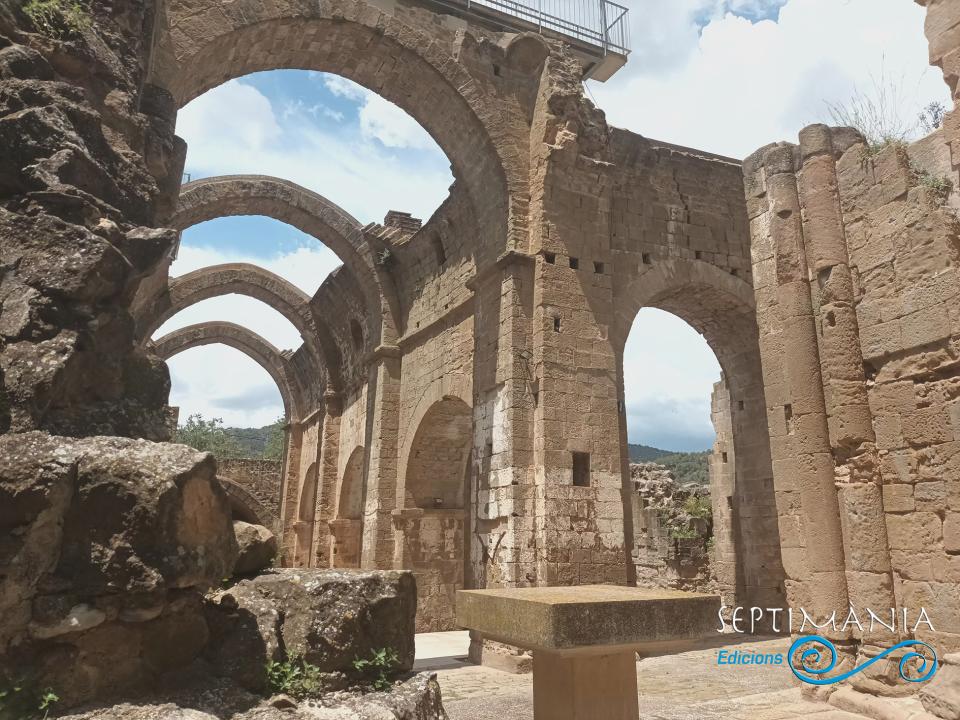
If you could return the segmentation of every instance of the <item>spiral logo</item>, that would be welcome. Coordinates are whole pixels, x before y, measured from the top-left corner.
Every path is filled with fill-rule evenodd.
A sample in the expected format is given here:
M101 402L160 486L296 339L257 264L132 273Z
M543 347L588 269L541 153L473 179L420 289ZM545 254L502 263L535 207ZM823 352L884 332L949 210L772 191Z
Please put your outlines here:
M929 653L929 657L915 649L905 653L899 661L898 669L900 677L908 682L925 682L934 675L938 667L938 660L935 650L929 645L918 640L907 640L892 646L868 661L842 674L832 677L826 677L837 665L838 653L836 647L827 639L818 635L801 636L793 642L788 652L789 665L794 675L803 682L815 685L825 685L837 683L858 673L902 648L912 647L925 648ZM912 665L920 677L911 677L905 672ZM825 667L820 667L824 660L824 650L830 655Z

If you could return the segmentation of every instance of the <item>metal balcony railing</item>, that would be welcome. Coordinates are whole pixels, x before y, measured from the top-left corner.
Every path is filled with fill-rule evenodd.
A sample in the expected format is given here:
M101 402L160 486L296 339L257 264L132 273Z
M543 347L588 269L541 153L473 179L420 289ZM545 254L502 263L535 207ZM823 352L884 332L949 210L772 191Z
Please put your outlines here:
M625 6L606 0L440 0L445 4L462 7L468 10L484 8L512 16L536 27L537 31L552 31L602 49L603 54L614 53L625 56L630 53L628 10Z

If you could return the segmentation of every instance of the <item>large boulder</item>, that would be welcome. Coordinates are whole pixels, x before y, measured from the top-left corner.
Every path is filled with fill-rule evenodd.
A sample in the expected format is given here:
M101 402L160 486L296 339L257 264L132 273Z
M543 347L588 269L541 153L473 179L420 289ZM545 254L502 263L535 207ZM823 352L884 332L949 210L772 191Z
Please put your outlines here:
M0 436L0 652L9 665L29 667L37 682L54 688L68 703L99 696L101 692L135 684L190 660L201 651L207 636L201 594L231 572L237 552L228 498L218 483L213 457L184 446L110 437L72 439L35 432ZM23 672L16 666L6 674Z
M233 571L234 575L243 575L254 574L271 566L278 550L278 544L274 533L264 526L237 520L232 523L238 546L238 557Z
M315 700L274 702L264 700L250 709L224 712L224 703L230 705L231 699L216 691L154 704L147 702L140 702L95 709L65 716L63 720L216 720L227 716L234 720L372 720L446 720L447 716L443 708L440 688L433 674L421 673L401 683L397 683L389 691L372 693L348 692L333 692Z
M941 667L933 679L920 690L920 699L927 712L945 720L960 720L960 653L953 653L943 657Z
M270 660L281 660L297 655L319 668L329 688L342 687L357 679L352 662L382 648L393 648L398 658L397 671L406 671L413 667L416 587L412 573L404 571L319 570L315 569L275 569L221 591L211 597L207 616L212 635L207 656L218 673L231 678L249 690L260 691L265 687L265 665Z

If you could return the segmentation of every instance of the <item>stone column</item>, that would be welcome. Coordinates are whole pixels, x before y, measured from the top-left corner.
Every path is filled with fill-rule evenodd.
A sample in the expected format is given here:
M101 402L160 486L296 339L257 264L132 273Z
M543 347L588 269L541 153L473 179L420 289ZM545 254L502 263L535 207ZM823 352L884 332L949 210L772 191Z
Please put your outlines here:
M882 497L882 481L868 396L856 309L856 302L841 212L833 141L830 128L815 124L800 133L802 167L799 175L807 257L818 288L820 357L841 514L850 601L857 608L895 608Z
M532 305L532 258L515 253L507 253L494 265L480 272L472 284L476 300L474 377L474 433L469 495L464 506L473 509L466 520L470 525L470 568L464 581L471 587L510 587L533 584L536 580L534 557L534 503L531 470L533 455L533 409L536 386L531 363L530 328Z
M373 352L369 362L368 401L366 444L367 450L361 565L363 569L386 569L393 567L393 540L392 511L397 508L396 488L397 480L399 417L402 350L396 345L382 344Z
M848 607L843 544L821 373L816 326L809 285L799 198L795 172L794 146L777 146L768 150L763 157L771 236L775 257L777 322L782 334L782 358L764 357L763 362L783 362L785 384L784 396L787 400L782 409L784 455L776 461L775 481L778 492L778 507L786 497L798 502L796 507L780 508L780 515L797 514L799 541L797 546L781 548L790 607L802 607L823 617L835 611L841 613ZM839 640L846 639L847 633L834 634L828 629L825 634Z
M295 527L299 497L299 482L302 446L302 426L295 422L288 422L285 429L285 456L280 494L280 549L279 554L281 566L288 567L292 565L296 549L297 537Z
M336 518L338 498L336 497L338 474L340 423L342 408L342 401L339 393L329 389L323 394L326 411L321 432L321 440L319 458L317 508L313 536L312 561L311 565L322 568L331 567L330 552L331 548L329 523Z
M464 584L468 589L528 586L536 583L535 491L532 480L533 446L533 409L538 385L530 369L530 354L533 286L533 257L508 252L493 266L480 270L470 285L475 294L474 405L474 434L465 522L468 527ZM510 671L530 666L531 658L519 649L484 640L479 633L471 632L470 660Z
M737 605L737 598L741 595L743 583L737 547L738 527L735 498L737 493L732 419L729 390L724 378L714 384L711 399L711 420L716 432L716 438L709 462L709 473L713 520L713 533L714 545L711 558L711 571L717 583L724 605L732 607Z

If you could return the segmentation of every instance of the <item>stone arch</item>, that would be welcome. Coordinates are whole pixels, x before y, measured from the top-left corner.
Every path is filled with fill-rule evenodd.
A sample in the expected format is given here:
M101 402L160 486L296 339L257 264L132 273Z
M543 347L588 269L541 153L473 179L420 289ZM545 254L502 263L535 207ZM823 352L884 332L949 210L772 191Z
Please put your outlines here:
M362 551L364 484L364 469L365 447L359 444L351 452L344 467L339 483L337 494L337 505L333 520L329 522L330 532L330 562L333 567L342 568L359 568Z
M262 215L288 224L317 239L332 250L347 267L362 289L368 307L372 331L386 340L394 339L398 332L399 304L390 280L376 263L375 254L358 220L328 199L295 183L270 176L238 175L215 177L194 181L182 187L177 211L170 223L173 227L182 231L197 224L217 218L242 215Z
M313 359L326 367L333 390L340 390L339 370L341 365L339 350L323 320L313 316L308 295L281 277L259 266L243 263L231 263L202 268L170 280L166 290L140 311L137 318L138 335L145 341L164 323L179 312L204 300L230 294L241 294L259 300L278 312L298 330Z
M730 549L737 559L731 564L721 560L715 569L726 597L735 596L739 605L783 602L783 572L772 478L772 465L753 288L747 282L705 262L673 258L654 263L649 270L614 288L616 315L610 336L618 357L618 383L623 401L623 348L637 313L643 307L659 308L682 319L703 335L721 366L725 391L715 391L714 403L721 394L730 405L729 422L733 440L733 472L728 474L733 487L722 488L713 472L711 478L715 523L718 540L729 529ZM626 434L626 415L621 413L621 439L623 463L627 465Z
M364 446L357 446L351 453L345 465L338 496L336 516L341 519L362 520L363 510L363 478Z
M304 396L291 368L280 351L260 336L236 324L225 322L206 322L185 327L167 334L153 342L154 351L162 360L167 360L189 349L211 344L222 344L238 350L249 356L269 373L277 385L283 400L285 414L288 420L299 420L305 409Z
M247 489L235 481L223 476L217 476L229 498L234 520L239 520L253 524L261 524L276 533L277 518Z
M397 498L406 498L407 473L416 436L416 432L422 425L425 417L430 410L445 399L458 400L469 409L472 404L472 379L466 375L448 374L436 379L422 394L409 421L404 423L405 432L400 442L398 487Z
M432 404L417 425L406 455L404 506L428 509L463 509L467 499L465 495L466 473L472 441L472 411L469 404L454 396L445 396Z
M449 157L455 177L462 179L482 221L491 248L508 237L508 248L525 249L527 239L522 212L515 210L511 219L510 198L526 198L525 169L516 157L517 140L484 84L477 81L453 55L471 51L476 42L472 37L441 41L362 0L315 3L256 3L244 5L243 12L229 12L214 0L170 0L166 5L149 82L170 91L179 107L206 91L230 79L260 71L276 69L300 69L336 73L378 93L407 112L423 126Z

